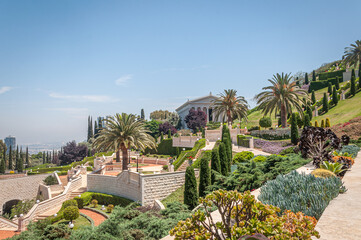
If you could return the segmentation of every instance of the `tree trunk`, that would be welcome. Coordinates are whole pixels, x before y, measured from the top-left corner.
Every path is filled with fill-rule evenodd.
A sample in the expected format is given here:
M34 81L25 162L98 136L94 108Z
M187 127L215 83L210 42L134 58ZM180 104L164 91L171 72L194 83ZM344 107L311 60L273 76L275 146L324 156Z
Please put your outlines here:
M120 162L120 150L116 150L116 162Z
M123 171L128 170L128 150L124 145L121 150L122 152L122 159L123 157L122 164L122 169Z
M282 103L281 108L281 120L282 128L285 128L287 124L287 116L285 104L284 106Z
M232 119L230 111L227 111L227 114L228 126L232 125Z

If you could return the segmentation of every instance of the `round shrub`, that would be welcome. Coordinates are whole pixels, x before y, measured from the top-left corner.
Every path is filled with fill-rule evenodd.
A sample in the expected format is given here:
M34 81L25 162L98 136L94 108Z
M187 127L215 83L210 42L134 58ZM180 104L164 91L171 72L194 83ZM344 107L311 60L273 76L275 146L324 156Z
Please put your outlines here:
M295 153L294 148L295 150L295 146L291 146L291 147L285 149L280 152L279 155L284 155L292 153Z
M321 168L317 169L316 169L311 172L311 174L315 176L316 177L326 178L331 177L336 177L336 175L332 172L328 170L324 169L319 169Z
M252 159L252 161L257 162L262 162L266 161L267 157L266 159L266 156L260 155L257 156Z
M167 171L168 169L168 165L163 165L162 169L163 167L163 170Z
M97 208L98 203L99 202L95 199L94 198L91 202L91 203L95 209L96 206Z
M254 154L252 152L246 151L242 151L242 152L235 154L235 156L233 158L233 162L246 162L250 160L254 157Z
M110 204L106 207L108 208L106 209L108 213L111 213L114 208L114 205Z
M66 209L68 207L73 206L78 207L77 201L73 199L74 200L68 200L64 201L62 205L62 209Z
M77 203L78 208L81 209L84 207L84 199L80 197L76 197L72 200L75 200Z
M77 207L73 206L70 206L66 208L65 209L63 213L63 214L64 219L71 221L72 221L78 218L79 216L79 209Z

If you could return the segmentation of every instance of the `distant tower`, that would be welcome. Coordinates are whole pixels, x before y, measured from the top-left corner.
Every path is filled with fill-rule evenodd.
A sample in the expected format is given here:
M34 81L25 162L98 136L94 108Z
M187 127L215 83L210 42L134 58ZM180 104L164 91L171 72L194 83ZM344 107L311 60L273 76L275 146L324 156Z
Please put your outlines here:
M10 147L10 145L13 150L16 148L16 140L15 136L9 136L5 138L5 141L4 139L7 149L7 154L9 151Z

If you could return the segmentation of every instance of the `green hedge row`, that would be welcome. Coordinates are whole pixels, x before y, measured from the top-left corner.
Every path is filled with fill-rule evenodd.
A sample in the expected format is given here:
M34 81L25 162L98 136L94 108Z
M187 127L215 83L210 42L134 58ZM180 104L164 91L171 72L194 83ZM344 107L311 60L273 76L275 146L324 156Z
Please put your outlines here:
M182 151L182 152L177 159L173 164L174 165L174 169L175 171L182 165L186 158L190 156L195 157L195 156L199 149L205 147L206 143L206 139L201 139L197 141L194 146L191 150Z
M132 200L118 196L108 194L91 192L86 192L81 195L81 197L75 197L74 200L76 200L79 208L83 208L85 206L89 205L93 199L97 200L99 205L106 205L113 204L114 206L118 205L124 207L128 205L133 202Z
M241 135L237 135L237 145L240 146L249 148L250 146L250 140L245 137L247 136Z
M330 78L333 78L340 77L340 82L342 82L343 76L343 72L347 71L345 70L338 70L340 71L328 72L319 73L319 80L321 81L326 80Z
M151 149L147 148L144 152L144 154L155 154L166 155L170 155L172 156L177 155L177 147L173 147L173 139L171 138L166 138L168 139L164 139L158 144L157 149Z
M320 89L328 87L328 83L331 82L332 85L335 85L336 83L336 78L329 78L329 79L321 81L313 81L310 83L309 92L316 91Z

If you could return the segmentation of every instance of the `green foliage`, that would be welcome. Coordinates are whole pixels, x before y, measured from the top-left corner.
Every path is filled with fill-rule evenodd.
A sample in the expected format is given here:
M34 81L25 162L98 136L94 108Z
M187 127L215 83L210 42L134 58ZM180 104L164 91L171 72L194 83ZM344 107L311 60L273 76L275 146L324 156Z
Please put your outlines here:
M325 122L322 118L321 122L321 126L319 127L324 128L325 128Z
M73 199L74 200L67 200L62 203L61 211L62 210L63 210L70 206L73 206L78 207L77 201Z
M247 162L253 158L254 156L254 154L252 152L248 151L243 151L241 152L240 152L234 155L233 160L234 163Z
M311 173L312 175L316 177L327 178L332 177L336 177L336 175L332 172L326 169L319 168L314 170Z
M215 180L215 176L213 171L220 173L221 173L221 166L220 162L219 151L218 147L214 147L212 150L211 159L211 183L213 184Z
M259 156L255 156L252 160L252 161L257 162L265 162L267 159L267 157L262 155L257 155Z
M328 84L328 91L326 91L330 94L332 94L332 85L329 81Z
M314 70L313 69L312 76L312 81L316 81L316 74Z
M295 113L292 114L291 123L291 141L295 146L298 142L299 137L298 130L297 121L297 117Z
M18 217L21 213L22 214L26 215L34 205L35 204L35 200L25 200L23 201L19 201L16 205L12 207L11 212L10 218L13 218L16 214Z
M294 151L296 147L295 146L291 146L291 147L285 149L280 152L279 155L285 155L293 153L295 153L295 151Z
M312 102L312 104L315 104L316 102L315 92L316 91L312 90L311 98Z
M319 80L321 81L326 80L330 78L334 78L339 77L341 80L343 77L343 72L347 71L345 70L337 70L339 71L327 72L323 72L319 73Z
M228 175L229 170L228 169L228 156L226 146L223 142L221 142L218 149L219 149L219 156L221 169L221 173L225 176Z
M52 185L58 184L58 182L56 178L52 175L50 175L44 179L44 183L49 186Z
M5 164L6 164L4 158L0 159L0 174L4 174L6 169Z
M305 113L304 116L304 127L309 126L311 126L310 117L308 113Z
M197 206L198 202L197 182L196 181L194 170L192 166L188 166L186 170L185 179L184 199L184 204L186 204L187 205L189 209L193 209Z
M331 127L330 121L329 118L326 118L325 127L327 128Z
M199 175L200 179L199 186L199 197L204 197L206 194L206 189L210 184L211 186L211 174L209 166L209 157L205 156L203 156L200 161L200 171Z
M324 80L313 82L310 83L309 92L320 90L320 89L328 87L328 84L331 83L333 85L335 85L337 81L336 77L332 78L330 78L326 80Z
M119 196L101 193L90 192L86 192L82 194L81 195L80 199L81 198L83 202L83 206L86 206L90 204L93 199L97 200L98 202L98 204L105 205L114 204L112 205L126 206L132 203L133 201L129 199L123 197L119 197Z
M270 117L266 116L262 117L259 121L259 125L264 128L268 128L272 126L272 121Z
M339 77L336 78L336 83L335 84L336 90L339 90L340 88L339 81Z
M314 126L316 127L319 127L318 121L316 119L315 122Z
M309 84L308 73L305 73L305 84L308 85Z
M206 139L201 139L197 141L194 146L191 150L182 151L180 155L178 156L177 160L173 162L174 168L174 170L177 170L184 162L186 158L190 156L194 157L197 154L198 150L204 148L206 144Z
M322 102L323 101L322 107L323 105L322 111L325 113L327 113L329 109L328 100L327 94L325 92L324 94Z
M168 139L163 139L158 145L156 149L151 149L147 148L144 152L144 154L154 154L169 155L173 156L177 154L177 148L175 147L173 147L173 139L171 138L166 138Z
M338 104L338 96L337 91L335 86L333 87L332 100L333 104L336 105Z
M63 214L64 219L71 221L72 221L78 218L79 216L79 211L78 207L74 206L69 206L64 209Z
M346 153L350 154L352 158L356 158L358 154L359 150L360 152L360 147L359 147L356 145L344 145L340 151L337 150L337 154L338 153L342 155Z
M341 168L344 166L341 163L337 162L332 163L327 161L323 161L322 165L320 165L320 168L323 169L328 170L335 174L335 175L339 175L346 170Z
M276 179L269 182L261 188L261 193L258 198L262 203L274 205L280 208L281 211L288 210L295 212L302 211L305 215L314 217L319 220L324 210L332 199L338 196L339 193L345 191L342 181L338 178L316 178L315 176L311 175L300 174L294 171L287 175L279 175Z
M115 205L109 204L106 209L108 213L111 213L113 211L114 207L114 206Z
M350 92L352 96L355 96L356 94L356 89L355 76L354 76L352 77L351 78L351 83Z

